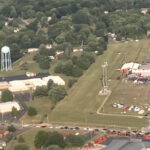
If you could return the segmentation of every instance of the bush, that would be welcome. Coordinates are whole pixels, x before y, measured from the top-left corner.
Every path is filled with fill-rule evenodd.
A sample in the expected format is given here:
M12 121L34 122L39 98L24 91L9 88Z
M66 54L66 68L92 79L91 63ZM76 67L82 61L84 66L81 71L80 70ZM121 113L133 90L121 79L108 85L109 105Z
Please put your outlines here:
M85 141L82 136L78 136L70 134L70 136L69 134L66 138L66 141L67 145L74 146L74 147L83 146L85 142Z
M28 114L29 116L33 116L37 114L37 110L33 107L29 107L28 110Z
M13 96L12 92L8 90L4 90L3 92L2 90L2 94L1 101L4 102L13 101Z
M57 73L62 73L62 69L63 65L62 63L58 63L54 69L54 72Z
M77 66L75 64L72 69L72 76L75 77L79 77L83 74L83 70Z
M8 126L7 130L10 132L15 132L16 130L16 128L12 125L10 126Z
M70 88L75 84L73 83L77 82L77 79L69 79L68 83L68 87Z

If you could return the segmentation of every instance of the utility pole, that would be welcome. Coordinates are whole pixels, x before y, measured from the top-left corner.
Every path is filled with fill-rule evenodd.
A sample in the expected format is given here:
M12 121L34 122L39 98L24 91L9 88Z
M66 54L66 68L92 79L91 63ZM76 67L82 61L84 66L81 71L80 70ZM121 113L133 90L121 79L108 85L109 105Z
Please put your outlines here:
M108 90L107 76L107 68L108 64L106 60L102 66L102 71L103 69L102 74L102 85L103 83L102 87L103 85L101 92L100 90L99 95L106 95L110 93L112 91Z

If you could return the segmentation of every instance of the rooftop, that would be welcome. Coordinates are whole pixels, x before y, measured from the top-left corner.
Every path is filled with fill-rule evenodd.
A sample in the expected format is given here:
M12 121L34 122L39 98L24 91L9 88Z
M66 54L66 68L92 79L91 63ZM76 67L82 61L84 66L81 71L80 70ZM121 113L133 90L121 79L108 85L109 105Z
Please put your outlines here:
M106 142L102 143L107 146L102 150L142 150L144 148L150 148L150 140L145 140L133 138L134 139L126 138L109 138Z

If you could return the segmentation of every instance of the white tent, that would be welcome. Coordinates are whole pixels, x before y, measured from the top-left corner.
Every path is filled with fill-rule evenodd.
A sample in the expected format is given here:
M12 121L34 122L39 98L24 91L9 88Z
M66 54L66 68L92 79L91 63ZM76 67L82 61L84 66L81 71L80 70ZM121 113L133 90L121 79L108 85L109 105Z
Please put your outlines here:
M6 102L4 103L0 103L0 113L4 113L11 112L13 107L17 109L19 111L21 109L18 103L16 102Z

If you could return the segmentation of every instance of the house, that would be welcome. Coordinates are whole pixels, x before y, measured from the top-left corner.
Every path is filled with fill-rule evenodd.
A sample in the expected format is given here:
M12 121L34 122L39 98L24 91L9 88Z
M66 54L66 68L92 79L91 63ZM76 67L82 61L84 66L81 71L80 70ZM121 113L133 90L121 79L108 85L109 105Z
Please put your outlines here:
M73 50L73 52L83 52L83 47L81 46L79 47L75 47Z
M104 14L108 14L110 12L108 11L104 11Z
M36 48L29 48L28 51L28 53L36 52L40 49Z
M5 22L5 26L8 26L8 22Z
M56 51L56 56L63 55L64 53L65 52L61 50L57 50L59 51Z
M47 56L52 60L54 60L56 58L53 56Z
M146 13L147 15L148 9L148 8L141 8L141 13L145 15Z
M14 29L14 33L16 33L20 31L19 28L15 28L17 29Z
M51 44L47 44L46 43L45 48L50 49L52 48L52 45Z

